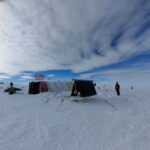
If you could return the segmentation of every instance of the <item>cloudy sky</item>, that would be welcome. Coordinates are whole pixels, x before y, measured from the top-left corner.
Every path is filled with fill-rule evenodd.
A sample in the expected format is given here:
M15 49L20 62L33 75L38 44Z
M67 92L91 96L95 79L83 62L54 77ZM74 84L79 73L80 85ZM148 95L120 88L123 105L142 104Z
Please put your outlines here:
M94 79L98 81L108 81L112 82L116 81L129 82L136 81L145 82L150 81L150 0L67 0L1 0L0 3L0 80L6 81L15 80L21 81L28 80L33 80L33 76L35 73L44 74L48 78L56 80L65 80L75 78Z

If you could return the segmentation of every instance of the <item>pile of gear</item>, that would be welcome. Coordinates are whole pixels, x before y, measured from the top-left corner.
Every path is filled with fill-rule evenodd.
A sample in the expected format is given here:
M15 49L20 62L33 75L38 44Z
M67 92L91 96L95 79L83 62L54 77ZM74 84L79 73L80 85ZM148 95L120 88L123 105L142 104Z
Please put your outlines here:
M11 81L10 86L10 87L4 90L4 92L8 92L10 95L15 94L16 94L17 91L21 91L21 89L19 88L13 87L13 83Z

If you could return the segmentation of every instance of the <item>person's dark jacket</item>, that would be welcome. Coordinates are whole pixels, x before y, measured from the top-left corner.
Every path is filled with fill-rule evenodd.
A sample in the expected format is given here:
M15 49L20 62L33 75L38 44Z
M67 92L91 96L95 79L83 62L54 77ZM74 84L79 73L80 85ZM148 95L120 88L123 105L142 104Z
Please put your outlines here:
M120 89L120 85L117 83L116 82L115 89L118 90Z

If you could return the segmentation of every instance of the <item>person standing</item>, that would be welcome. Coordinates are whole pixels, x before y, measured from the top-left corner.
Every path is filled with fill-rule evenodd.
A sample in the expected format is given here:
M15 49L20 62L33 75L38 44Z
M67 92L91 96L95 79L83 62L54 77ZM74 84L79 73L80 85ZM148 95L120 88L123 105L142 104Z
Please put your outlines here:
M116 82L115 87L116 92L119 97L120 95L120 86L118 82Z
M10 83L10 88L9 93L10 95L14 94L13 86L13 82Z

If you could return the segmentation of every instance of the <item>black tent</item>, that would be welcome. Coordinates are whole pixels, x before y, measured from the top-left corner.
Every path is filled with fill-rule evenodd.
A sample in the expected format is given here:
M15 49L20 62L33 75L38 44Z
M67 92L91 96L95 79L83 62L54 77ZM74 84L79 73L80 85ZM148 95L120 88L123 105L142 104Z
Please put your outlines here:
M97 85L92 82L94 81L88 80L75 80L73 86L71 96L78 96L78 93L80 97L85 97L92 96L97 94L95 89L95 85Z
M30 82L29 85L29 89L28 93L31 94L37 94L45 92L48 92L48 87L47 83L43 81L38 81L40 82Z
M28 93L31 94L36 94L40 93L39 88L40 85L39 82L30 82L29 85L29 89Z

